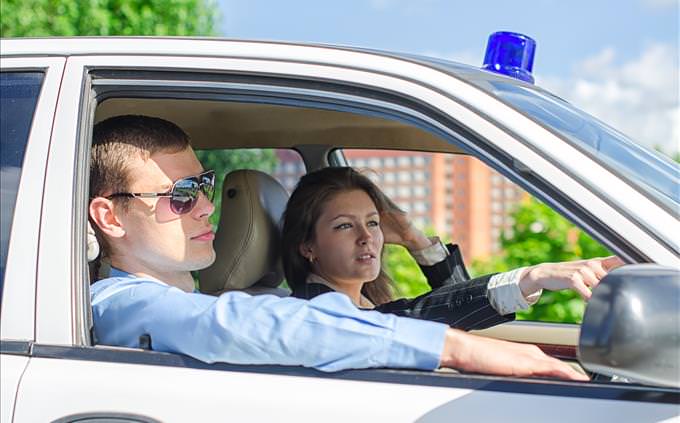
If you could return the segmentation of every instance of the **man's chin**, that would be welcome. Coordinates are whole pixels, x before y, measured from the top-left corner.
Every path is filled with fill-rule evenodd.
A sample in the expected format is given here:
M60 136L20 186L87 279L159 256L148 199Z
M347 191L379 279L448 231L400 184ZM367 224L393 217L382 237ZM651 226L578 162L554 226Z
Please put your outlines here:
M194 262L192 266L191 271L195 271L202 270L210 266L214 263L216 259L216 255L214 251L210 255L205 257Z

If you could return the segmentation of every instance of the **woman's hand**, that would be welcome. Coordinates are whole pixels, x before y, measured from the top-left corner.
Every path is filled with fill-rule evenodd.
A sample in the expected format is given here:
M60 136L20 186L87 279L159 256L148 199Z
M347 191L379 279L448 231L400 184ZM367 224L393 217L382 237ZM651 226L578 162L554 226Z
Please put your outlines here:
M528 267L523 273L520 279L519 286L524 296L528 297L541 289L555 290L570 289L574 290L585 300L591 299L591 291L608 272L624 264L622 260L615 255L603 258L597 258L559 263L546 263Z
M432 242L417 228L413 225L408 214L396 209L385 211L380 214L380 225L383 232L385 243L401 245L412 251L419 250L431 246Z

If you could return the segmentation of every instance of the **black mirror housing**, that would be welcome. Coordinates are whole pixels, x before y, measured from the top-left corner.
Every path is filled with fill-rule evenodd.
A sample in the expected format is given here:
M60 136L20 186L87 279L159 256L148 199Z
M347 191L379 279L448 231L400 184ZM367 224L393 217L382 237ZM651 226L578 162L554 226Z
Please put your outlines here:
M680 270L653 264L626 265L609 273L594 290L586 309L581 329L578 353L580 363L590 371L610 376L620 376L635 382L680 388Z

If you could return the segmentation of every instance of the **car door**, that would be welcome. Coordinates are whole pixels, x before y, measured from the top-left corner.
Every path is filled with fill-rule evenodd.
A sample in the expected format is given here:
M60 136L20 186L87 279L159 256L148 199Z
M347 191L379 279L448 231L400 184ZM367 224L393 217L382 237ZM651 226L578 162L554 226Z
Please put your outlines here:
M23 372L29 360L25 353L34 337L34 308L36 273L35 265L39 231L38 223L42 199L42 190L49 138L59 86L65 60L61 58L0 58L1 78L0 135L0 203L2 208L0 212L0 295L2 302L0 313L0 382L0 421L7 422L12 420L15 397Z
M386 87L444 111L450 106L450 114L491 138L498 133L507 149L526 161L523 155L540 156L515 143L511 137L476 114L425 86L401 77L327 63L304 63L330 52L313 48L235 44L213 42L179 43L163 42L150 47L147 53L126 54L124 50L138 48L133 40L126 44L119 40L111 55L78 54L68 58L53 129L44 190L38 264L36 331L15 408L15 421L64 421L105 416L142 421L150 419L165 421L277 420L330 421L364 420L415 421L448 421L452 419L544 421L547 414L559 409L563 418L586 420L660 420L674 416L674 396L663 389L526 380L475 375L387 370L349 371L331 374L296 367L207 364L176 354L93 345L89 332L89 309L84 239L88 147L96 100L124 92L155 97L162 92L177 96L215 93L223 98L242 96L282 105L304 101L333 108L354 107L358 112L403 113L446 134L447 127L423 112L375 96ZM329 81L355 89L352 94L317 88ZM343 53L356 67L371 56ZM307 87L285 85L290 79L313 82ZM563 176L547 162L541 161L547 174ZM267 78L268 82L243 80L242 76Z

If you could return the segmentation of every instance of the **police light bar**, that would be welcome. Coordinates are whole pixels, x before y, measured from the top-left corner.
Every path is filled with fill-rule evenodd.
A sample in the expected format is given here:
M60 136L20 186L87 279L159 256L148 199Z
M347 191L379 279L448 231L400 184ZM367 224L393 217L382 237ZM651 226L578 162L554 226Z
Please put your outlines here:
M522 34L510 32L496 32L490 35L487 46L484 61L482 68L491 71L513 77L534 84L534 79L532 73L534 56L536 47L536 42L531 38Z

